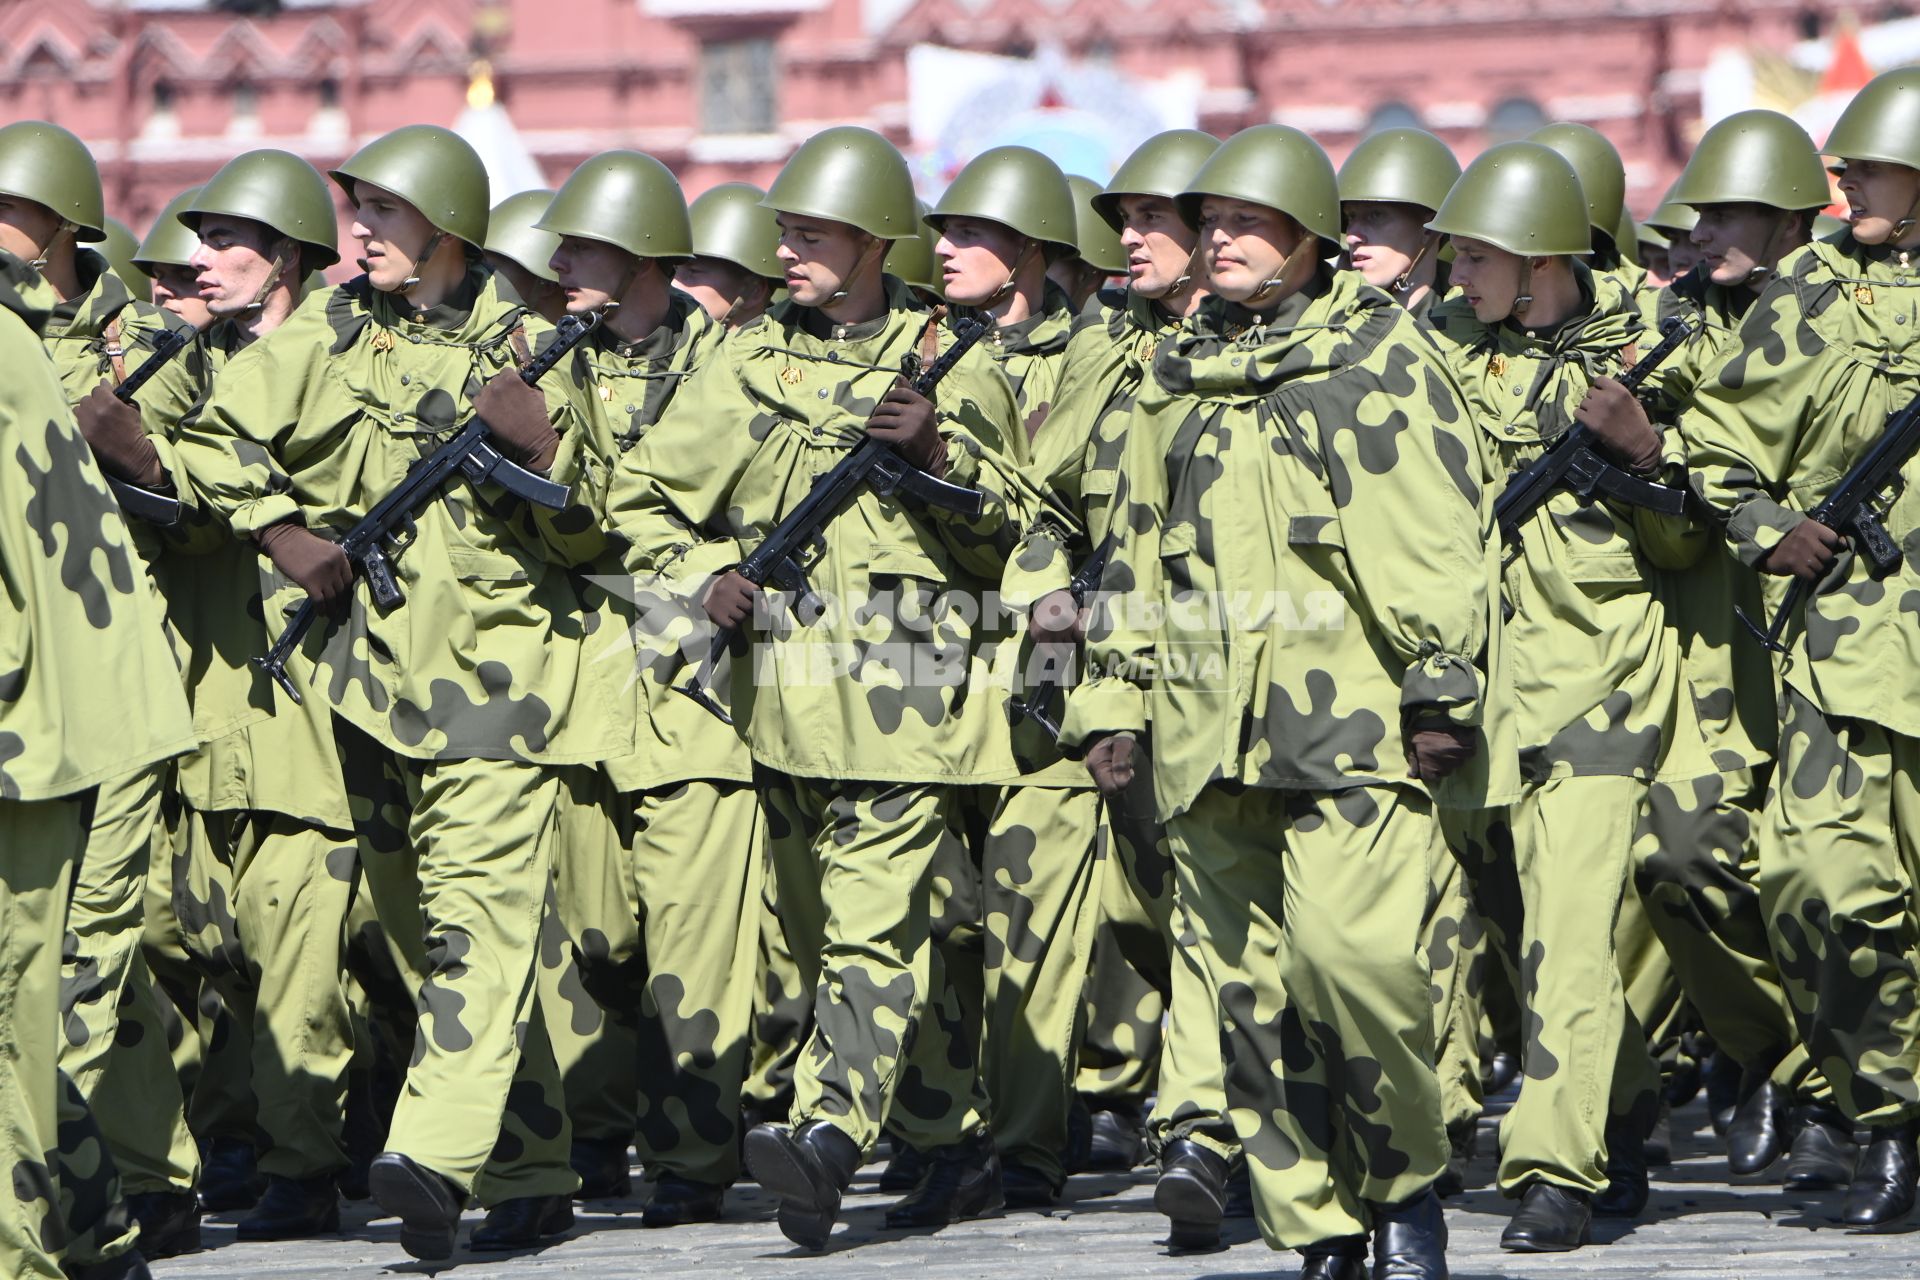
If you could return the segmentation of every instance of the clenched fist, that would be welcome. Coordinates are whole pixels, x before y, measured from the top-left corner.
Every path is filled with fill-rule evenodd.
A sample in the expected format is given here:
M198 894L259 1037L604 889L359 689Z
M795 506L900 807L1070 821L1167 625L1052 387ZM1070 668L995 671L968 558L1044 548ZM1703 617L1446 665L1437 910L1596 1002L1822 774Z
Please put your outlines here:
M739 628L751 615L761 589L736 571L730 570L714 579L702 599L702 605L711 620L718 626L724 628Z
M1616 459L1629 470L1642 475L1650 474L1658 467L1661 453L1661 439L1638 399L1615 379L1602 377L1594 381L1575 413L1576 420L1588 427Z
M528 385L516 369L508 368L498 373L483 386L473 402L475 411L484 422L504 453L522 466L537 472L545 472L551 467L560 440L549 418L545 398L537 388Z
M1779 576L1791 576L1816 582L1829 571L1837 558L1844 541L1841 534L1821 522L1808 518L1787 533L1759 564L1764 572Z
M1133 761L1136 744L1134 734L1118 733L1100 739L1088 752L1084 763L1102 795L1111 796L1121 793L1135 778L1135 769Z
M890 444L907 462L938 477L945 476L947 454L946 444L937 432L935 404L901 379L889 390L869 417L867 428L869 434Z
M353 576L351 562L337 544L316 534L296 521L275 523L255 533L254 540L282 575L299 585L322 613L337 616L343 613L350 596Z
M116 397L107 383L102 382L75 406L74 413L83 434L103 471L112 477L146 489L158 489L168 480L158 453L144 429L139 410Z

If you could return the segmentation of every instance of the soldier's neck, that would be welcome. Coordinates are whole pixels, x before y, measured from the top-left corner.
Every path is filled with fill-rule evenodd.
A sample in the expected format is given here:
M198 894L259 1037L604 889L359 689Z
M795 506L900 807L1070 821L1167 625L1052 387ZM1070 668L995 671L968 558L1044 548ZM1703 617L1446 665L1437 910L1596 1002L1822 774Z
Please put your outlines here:
M1208 292L1202 283L1190 283L1155 300L1154 304L1163 314L1175 319L1189 318L1197 311L1208 296Z
M430 311L454 293L466 278L466 262L464 250L459 242L449 240L438 247L429 261L416 267L419 282L395 297L403 308L418 313Z
M821 304L816 310L832 325L843 326L863 324L882 316L888 309L887 295L881 274L877 271L859 273L861 277L844 281L844 296Z
M1043 267L1037 275L1023 271L1005 298L985 309L999 326L1008 326L1018 324L1041 313L1045 304L1046 278Z
M623 342L635 342L654 332L667 320L671 298L657 271L643 270L641 277L630 287L618 306L607 314L606 325L609 331Z
M1553 331L1586 309L1587 304L1572 270L1563 271L1536 269L1531 278L1532 301L1523 315L1515 316L1510 322L1525 331Z
M48 255L48 260L39 270L60 303L70 301L82 292L78 274L77 253L71 246L53 248Z
M283 284L271 290L258 310L237 319L236 326L240 332L242 346L277 329L290 317L297 301L291 288Z

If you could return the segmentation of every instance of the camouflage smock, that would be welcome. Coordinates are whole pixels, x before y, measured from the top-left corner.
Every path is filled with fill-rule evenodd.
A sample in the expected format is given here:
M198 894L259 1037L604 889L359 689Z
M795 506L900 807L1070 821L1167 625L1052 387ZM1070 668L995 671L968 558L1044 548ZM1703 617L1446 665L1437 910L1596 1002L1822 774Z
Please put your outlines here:
M128 531L50 367L40 354L34 328L48 320L53 294L33 271L15 258L0 254L0 358L9 372L0 397L0 446L9 464L0 469L0 632L0 800L37 801L67 796L188 749L195 739L177 667L164 641L158 602L141 576Z
M590 497L602 489L610 462L595 453L596 434L586 427L584 392L564 361L540 382L561 441L550 478L576 488L573 504L556 513L519 502L490 484L478 492L457 478L420 513L394 564L405 602L383 615L357 577L347 621L312 628L293 667L341 716L398 754L419 759L508 759L555 764L596 762L632 749L632 715L621 711L630 661L592 661L618 623L582 604L589 590L582 572L607 546ZM237 355L181 436L181 455L196 484L241 538L293 516L338 537L403 480L407 469L471 418L471 398L488 378L515 363L513 334L527 313L501 297L488 270L475 263L453 295L422 314L404 310L361 278L310 296L285 324ZM269 610L268 633L277 634L285 619Z
M1091 675L1070 697L1061 742L1078 751L1106 733L1153 731L1155 798L1163 821L1184 813L1209 783L1319 792L1411 781L1402 736L1402 713L1435 713L1463 726L1477 725L1483 712L1483 676L1476 664L1490 631L1489 570L1468 423L1447 370L1402 307L1352 273L1323 274L1266 316L1211 299L1194 326L1162 342L1135 404L1113 506L1121 536L1108 566L1086 644Z
M200 502L189 514L185 525L199 554L172 554L161 560L159 578L169 617L186 643L188 687L198 723L252 710L250 721L212 739L178 764L178 787L187 804L200 812L271 811L339 830L352 826L344 779L334 740L331 709L323 697L306 696L300 706L277 694L271 680L250 661L268 650L265 616L282 617L304 597L249 540L237 540L211 506ZM221 320L202 335L207 359L215 383L244 346L238 325ZM205 532L217 535L209 547Z
M1898 251L1861 246L1844 232L1801 249L1781 262L1777 276L1747 312L1738 349L1699 386L1683 424L1696 494L1725 517L1727 540L1740 561L1753 567L1821 500L1882 433L1888 417L1920 395L1920 266ZM1920 495L1911 483L1920 465L1909 459L1885 512L1885 526L1905 559L1886 580L1873 580L1864 559L1848 551L1792 628L1792 651L1783 666L1783 680L1832 716L1865 720L1907 736L1920 736L1920 625Z
M677 596L625 571L616 539L594 569L596 583L612 583L613 607L628 623L632 640L628 681L637 726L634 751L606 761L605 769L619 790L628 792L673 785L693 779L751 780L752 761L738 734L691 700L672 691L672 682L682 675L681 643L705 617L693 618ZM622 342L604 327L581 349L582 375L590 390L596 430L604 434L604 449L624 461L699 367L711 359L728 336L690 296L672 290L667 317L655 331L633 342ZM597 498L597 508L605 517L608 494Z
M1513 715L1522 776L1532 783L1559 776L1604 775L1695 777L1712 771L1682 671L1678 640L1651 585L1655 564L1688 565L1698 553L1699 535L1686 520L1603 502L1586 504L1564 489L1553 494L1528 523L1502 577L1506 612L1497 680L1503 709ZM1533 334L1509 324L1485 326L1461 297L1446 299L1430 313L1431 333L1466 394L1482 474L1496 490L1572 426L1574 412L1595 377L1617 374L1645 333L1637 306L1620 282L1576 264L1575 276L1591 308L1549 333ZM1677 480L1681 457L1676 433L1668 432L1662 478Z
M800 776L925 783L991 781L966 717L1002 712L967 688L981 600L1000 575L1027 513L1020 508L1020 427L1007 381L977 348L956 366L936 392L939 427L949 450L947 481L986 493L985 513L973 519L861 490L827 525L806 568L828 612L806 626L779 610L770 635L754 632L750 661L734 661L718 695L729 702L757 764ZM613 529L627 543L627 565L695 601L713 575L738 563L863 435L866 418L899 374L904 356L921 353L931 317L903 284L888 279L888 312L871 322L841 326L789 301L776 306L765 323L739 330L683 388L663 418L622 461L611 504ZM675 682L691 674L705 643L702 638Z

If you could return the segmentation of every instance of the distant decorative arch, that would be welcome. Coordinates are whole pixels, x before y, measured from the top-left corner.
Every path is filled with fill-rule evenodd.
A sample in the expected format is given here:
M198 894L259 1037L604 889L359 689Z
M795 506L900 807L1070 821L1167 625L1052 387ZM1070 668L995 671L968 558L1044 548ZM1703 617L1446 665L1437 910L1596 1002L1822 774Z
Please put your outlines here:
M1496 143L1523 139L1549 122L1548 117L1538 102L1527 96L1515 96L1499 101L1488 115L1485 127L1489 140Z
M1399 128L1425 128L1422 118L1416 109L1403 101L1391 100L1377 105L1369 116L1363 131L1365 135L1371 135L1385 130Z

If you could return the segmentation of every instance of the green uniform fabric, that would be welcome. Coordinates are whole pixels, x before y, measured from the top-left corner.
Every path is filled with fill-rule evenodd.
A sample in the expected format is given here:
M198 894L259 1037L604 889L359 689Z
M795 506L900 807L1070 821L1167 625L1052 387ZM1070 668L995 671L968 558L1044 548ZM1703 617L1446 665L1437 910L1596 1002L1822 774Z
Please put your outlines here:
M1657 776L1689 778L1712 771L1673 631L1651 582L1654 566L1690 564L1704 539L1682 519L1581 501L1561 490L1529 522L1503 574L1504 622L1497 666L1526 791L1510 813L1457 814L1455 829L1511 833L1504 838L1466 837L1456 851L1470 872L1475 905L1515 974L1532 1030L1522 1058L1528 1086L1504 1123L1500 1186L1513 1195L1538 1178L1590 1192L1600 1189L1609 1083L1619 1058L1621 1091L1632 1095L1653 1087L1652 1067L1639 1031L1621 1041L1630 1020L1612 942L1634 829L1648 784ZM1564 432L1593 378L1620 371L1643 331L1638 307L1620 282L1576 264L1573 272L1587 308L1549 333L1480 323L1462 299L1444 300L1429 315L1435 340L1465 390L1481 472L1495 485ZM1668 433L1664 463L1669 479L1680 469L1678 435ZM1575 807L1582 795L1609 798L1607 817ZM1549 785L1562 779L1621 779L1582 788ZM1648 385L1658 393L1667 385L1658 373Z
M1803 1039L1842 1109L1866 1123L1888 1123L1920 1112L1913 1072L1920 1059L1914 1016L1913 867L1904 834L1911 822L1908 762L1920 725L1920 703L1908 679L1916 639L1902 612L1912 595L1912 568L1903 562L1884 581L1872 578L1864 558L1849 553L1790 629L1792 649L1780 668L1786 706L1759 881L1775 954ZM1696 493L1725 518L1728 543L1741 563L1752 566L1814 507L1879 434L1889 414L1913 399L1920 380L1911 320L1920 279L1901 253L1861 246L1844 233L1790 255L1743 319L1737 350L1700 385L1683 423ZM1917 523L1911 489L1900 485L1885 516L1888 533L1901 546Z
M756 764L788 932L815 998L815 1028L796 1075L794 1119L829 1118L870 1151L894 1092L908 1028L926 995L927 869L944 827L944 784L989 780L997 765L983 723L1000 708L963 695L979 641L977 619L953 610L934 615L932 597L947 590L979 601L998 576L1021 519L1023 442L1007 382L977 350L958 363L936 394L939 426L949 450L948 482L982 488L990 499L977 519L919 509L863 491L829 522L810 570L814 591L834 605L812 625L782 625L755 639L750 660L734 662L719 694L729 701ZM869 323L839 326L789 302L738 333L684 387L661 420L622 461L611 503L613 529L627 543L627 567L692 600L712 574L735 563L847 448L909 354L921 354L931 323L904 286L889 280L888 311Z
M1418 944L1439 837L1425 791L1408 779L1402 713L1441 716L1478 731L1485 678L1475 663L1490 634L1492 564L1480 530L1484 491L1472 469L1471 430L1452 380L1407 313L1351 273L1321 274L1267 315L1209 302L1200 324L1161 343L1127 432L1114 525L1125 529L1101 588L1126 593L1097 609L1088 644L1094 675L1070 696L1062 740L1075 750L1105 732L1153 733L1153 786L1225 1042L1226 1090L1248 1159L1262 1232L1274 1246L1299 1247L1368 1230L1371 1203L1399 1203L1431 1184L1447 1158L1433 1058L1428 968ZM1378 1086L1372 1095L1304 1105L1362 1062ZM1395 518L1416 501L1425 515L1416 536ZM1486 777L1468 775L1458 786L1485 791Z
M0 567L8 585L0 615L0 671L9 672L0 711L0 836L7 851L0 876L0 933L5 1070L0 1072L0 1116L10 1137L15 1193L0 1211L0 1256L13 1274L60 1276L60 1256L77 1265L117 1254L133 1243L114 1168L77 1090L59 1075L61 947L73 874L91 818L91 789L183 751L193 744L191 718L164 637L158 604L143 582L132 541L35 339L54 307L43 283L19 262L0 261L0 350L11 373L0 393L0 445L15 462L0 474Z
M742 1087L743 1109L750 1119L786 1115L791 1106L793 1076L801 1048L811 1033L812 994L802 985L801 972L779 908L777 884L770 847L763 856L762 896L757 913L760 938L748 1077Z

